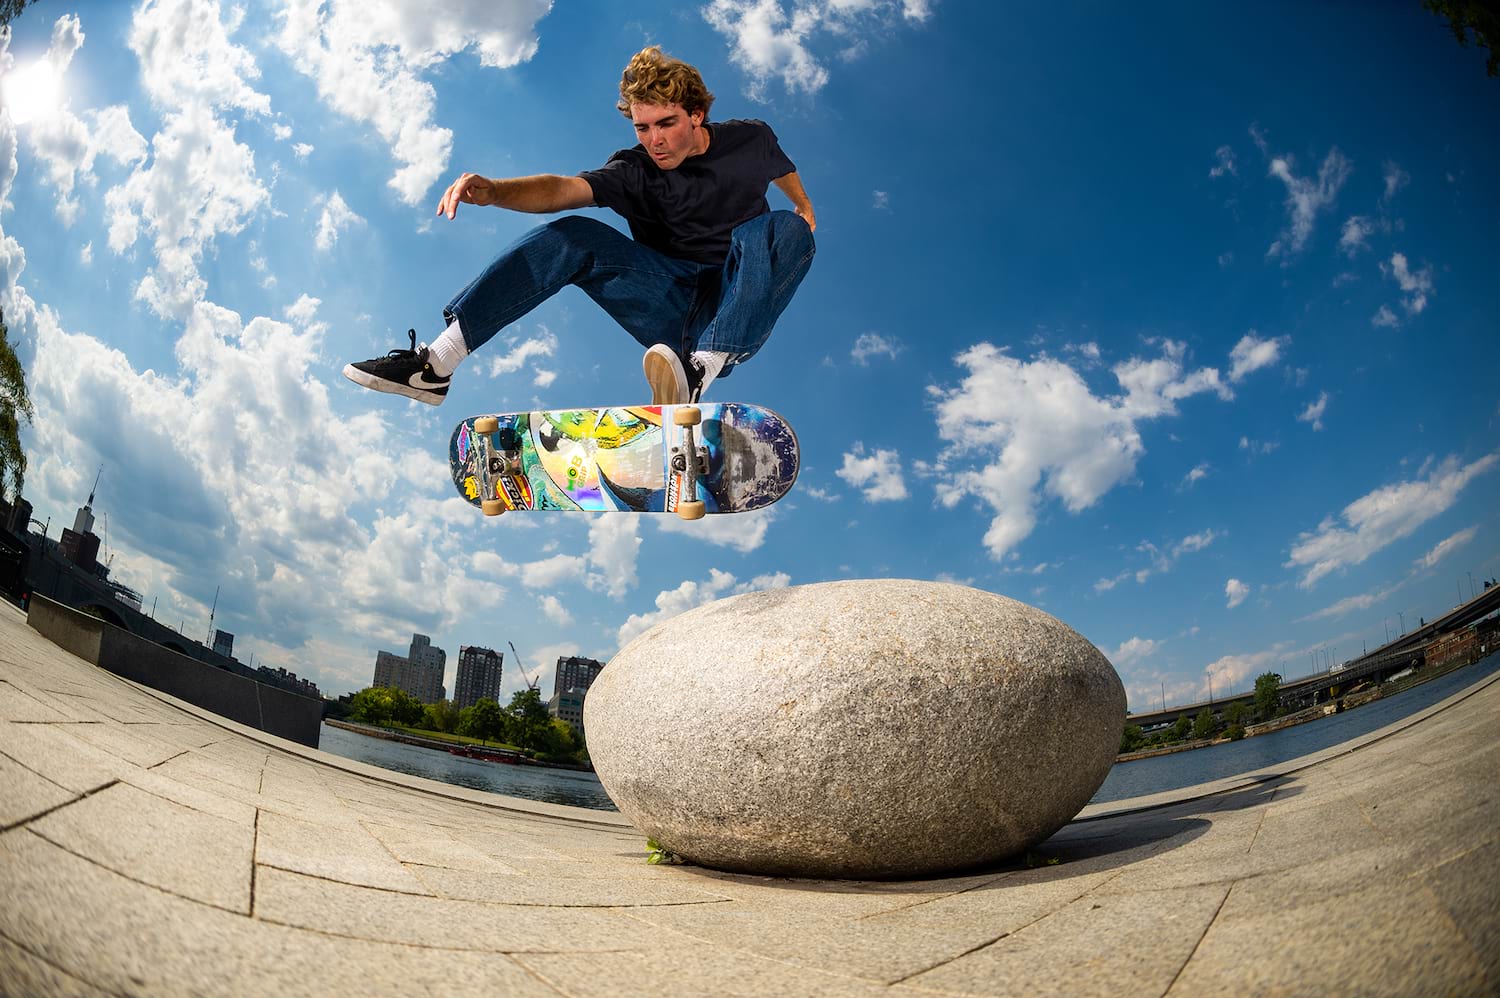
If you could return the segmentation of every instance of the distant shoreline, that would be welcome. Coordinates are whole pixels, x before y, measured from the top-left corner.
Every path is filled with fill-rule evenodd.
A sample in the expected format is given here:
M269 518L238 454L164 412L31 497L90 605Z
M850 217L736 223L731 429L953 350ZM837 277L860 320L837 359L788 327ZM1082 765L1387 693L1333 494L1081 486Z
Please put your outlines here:
M1286 728L1314 721L1335 713L1349 710L1383 698L1397 694L1491 657L1487 655L1480 659L1434 670L1418 670L1407 680L1378 685L1368 690L1340 698L1336 702L1315 706L1245 728L1245 738L1263 735ZM1210 747L1231 742L1230 738L1218 737L1141 750L1117 755L1116 763L1128 762Z
M418 736L396 730L325 717L322 723L358 734L382 740L389 740L469 758L475 758L452 750L467 748L463 744ZM477 761L490 761L500 765L519 765L593 773L591 765L558 763L540 761L515 751L475 745L473 749L498 755L505 755L506 759L481 759Z

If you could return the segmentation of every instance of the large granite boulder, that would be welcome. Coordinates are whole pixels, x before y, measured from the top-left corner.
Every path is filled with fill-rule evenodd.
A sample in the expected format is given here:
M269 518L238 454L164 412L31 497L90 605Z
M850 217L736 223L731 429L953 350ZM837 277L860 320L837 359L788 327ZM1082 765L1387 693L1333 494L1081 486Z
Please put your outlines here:
M724 599L661 623L622 648L591 686L584 711L591 757L604 787L626 817L665 848L701 865L743 872L813 877L892 878L923 876L991 863L1040 843L1073 817L1099 788L1115 758L1126 711L1123 686L1103 653L1049 614L1005 597L957 585L903 580L837 582L765 591Z

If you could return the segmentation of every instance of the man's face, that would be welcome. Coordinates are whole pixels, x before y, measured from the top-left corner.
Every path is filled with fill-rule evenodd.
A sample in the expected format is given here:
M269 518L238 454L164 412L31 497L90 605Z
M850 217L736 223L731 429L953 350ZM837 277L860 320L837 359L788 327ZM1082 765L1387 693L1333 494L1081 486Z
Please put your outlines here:
M631 105L631 114L638 139L660 169L667 170L675 169L687 158L700 152L698 127L703 121L703 111L696 111L689 115L679 104L659 105L636 103Z

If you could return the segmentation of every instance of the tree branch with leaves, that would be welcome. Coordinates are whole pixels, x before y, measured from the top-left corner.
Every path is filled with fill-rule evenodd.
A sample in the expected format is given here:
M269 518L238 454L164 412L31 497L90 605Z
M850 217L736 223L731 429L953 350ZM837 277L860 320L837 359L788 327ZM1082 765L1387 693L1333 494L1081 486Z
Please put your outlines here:
M20 440L20 428L22 419L28 426L33 422L34 410L27 389L24 370L9 338L9 331L5 324L3 310L0 310L0 488L4 488L14 499L21 497L27 463L25 452Z
M1494 77L1500 74L1500 57L1496 51L1496 45L1500 40L1500 11L1495 0L1423 0L1422 6L1430 12L1448 18L1450 30L1460 46L1467 47L1471 31L1477 45L1488 50L1486 64L1487 76Z

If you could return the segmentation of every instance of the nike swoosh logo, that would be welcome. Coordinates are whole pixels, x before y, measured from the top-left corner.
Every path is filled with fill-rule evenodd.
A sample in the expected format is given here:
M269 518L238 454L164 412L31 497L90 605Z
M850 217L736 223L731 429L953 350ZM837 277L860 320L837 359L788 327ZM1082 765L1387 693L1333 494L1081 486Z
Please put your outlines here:
M418 371L409 378L408 383L411 387L421 389L432 390L445 387L450 379L432 380L428 380L424 371Z

